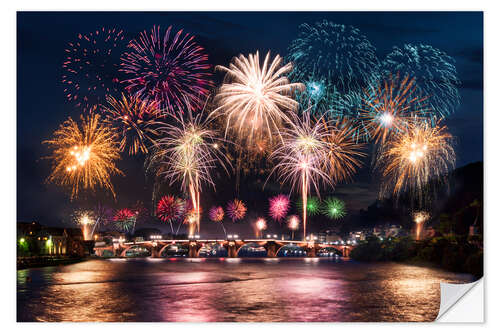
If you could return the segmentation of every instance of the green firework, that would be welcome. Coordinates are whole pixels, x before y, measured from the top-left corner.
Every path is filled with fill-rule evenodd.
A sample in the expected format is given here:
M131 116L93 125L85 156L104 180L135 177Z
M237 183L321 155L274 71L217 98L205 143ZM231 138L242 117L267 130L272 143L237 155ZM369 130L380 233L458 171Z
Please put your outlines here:
M345 208L345 204L342 200L332 197L328 197L323 203L321 211L324 215L331 219L339 219L345 216L346 214Z
M316 197L308 197L307 200L306 211L308 216L313 216L318 214L320 209L320 202L318 198ZM300 212L302 212L302 198L298 198L300 199L297 202L297 207Z

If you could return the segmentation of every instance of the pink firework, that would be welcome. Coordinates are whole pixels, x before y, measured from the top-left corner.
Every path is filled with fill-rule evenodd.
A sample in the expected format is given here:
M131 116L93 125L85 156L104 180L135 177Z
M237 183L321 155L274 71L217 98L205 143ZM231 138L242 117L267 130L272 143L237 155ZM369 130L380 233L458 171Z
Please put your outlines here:
M62 67L63 69L62 81L64 88L64 94L68 101L74 102L76 107L81 108L85 111L92 111L105 101L106 96L119 90L121 81L119 69L120 55L125 48L126 44L122 30L103 28L87 34L79 34L76 40L68 44L65 50L66 54Z
M215 206L210 209L209 214L210 219L214 222L220 222L223 220L224 216L224 211L222 207L220 206Z
M230 219L234 222L238 220L240 220L245 216L247 209L243 202L241 200L235 199L233 200L228 203L226 208L226 212Z
M289 209L290 205L289 197L281 194L276 196L269 199L269 214L273 219L277 221L281 221L286 215Z
M126 88L130 93L134 93L143 98L151 98L159 102L164 110L170 113L187 110L195 111L202 108L213 84L211 80L211 67L208 61L208 57L203 48L196 43L193 36L180 30L174 34L170 25L163 34L160 27L154 26L149 34L144 30L138 38L131 41L128 46L129 51L124 53L121 59L121 71L127 74L131 77L123 82L127 84Z

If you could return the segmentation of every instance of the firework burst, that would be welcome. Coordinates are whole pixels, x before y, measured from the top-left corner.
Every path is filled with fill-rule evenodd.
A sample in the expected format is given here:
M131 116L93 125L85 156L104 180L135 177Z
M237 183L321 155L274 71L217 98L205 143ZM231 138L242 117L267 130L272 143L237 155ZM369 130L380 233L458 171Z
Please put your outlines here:
M154 26L150 33L142 32L138 38L131 41L128 46L129 51L124 53L120 70L131 76L125 82L130 93L136 94L143 99L150 98L160 103L162 108L171 114L181 110L188 110L193 111L201 109L213 84L211 80L211 67L208 61L208 57L203 48L194 41L194 37L180 30L175 34L170 25L163 34L159 26Z
M291 63L281 66L282 58L278 55L270 62L270 53L267 54L262 65L260 63L259 51L254 54L250 54L246 57L241 55L233 59L229 67L217 66L216 69L226 72L225 81L219 90L215 98L219 106L214 112L215 116L223 115L225 120L226 135L230 134L234 137L236 142L245 147L254 147L254 142L263 141L272 142L274 135L288 120L287 112L296 110L298 104L292 97L293 91L303 89L303 85L298 83L291 83L285 75L293 69Z
M164 222L167 222L171 224L181 218L184 212L184 204L182 200L170 195L166 195L161 198L158 202L156 210L156 214L159 219Z
M203 112L198 113L195 118L189 111L187 117L182 115L174 116L175 124L165 124L158 129L161 137L155 143L155 150L149 161L149 168L155 169L157 180L167 180L171 185L175 182L181 183L182 189L190 195L194 211L198 211L197 227L199 231L200 194L202 185L209 184L216 188L212 178L212 174L219 164L227 171L226 166L227 159L220 148L224 141L219 139L216 130L210 129L210 121L204 118Z
M370 88L365 90L363 100L363 106L360 110L360 120L364 127L368 138L372 139L377 143L384 143L392 132L405 131L408 123L417 121L426 116L429 110L425 105L426 97L418 97L416 94L416 80L406 76L400 80L399 74L394 76L391 73L386 81L370 86Z
M220 224L227 238L227 233L223 223L224 215L224 209L220 206L213 206L209 212L209 218L214 222L220 222Z
M209 218L214 222L221 222L223 219L225 214L224 213L224 209L220 206L215 206L211 208L209 212Z
M93 190L97 187L105 188L116 196L110 179L113 174L123 174L115 165L115 161L119 159L119 146L114 129L102 123L99 115L95 113L85 117L81 116L81 126L70 118L60 125L59 129L54 132L54 138L43 142L53 149L52 154L49 158L52 162L52 171L47 180L61 186L71 187L71 199L76 198L81 190Z
M346 214L345 208L345 204L342 200L332 197L328 197L323 203L322 209L321 210L324 215L331 219L339 219L345 216Z
M460 83L454 63L454 59L449 56L445 53L429 45L417 44L419 45L406 44L401 48L394 46L392 52L388 54L382 63L382 72L386 76L392 73L399 73L402 75L408 75L416 80L416 92L418 96L428 96L426 102L435 113L438 118L444 117L454 112L460 104L460 95L458 89Z
M271 218L277 221L281 221L286 215L289 209L290 205L290 201L288 196L280 194L276 196L269 199L269 214Z
M307 216L312 216L317 215L320 211L320 200L316 197L308 197L306 203L305 209ZM296 204L297 205L297 209L301 211L304 211L303 199L299 199Z
M324 20L311 24L300 24L299 29L299 35L290 45L287 59L295 65L290 75L292 82L305 82L307 89L298 97L303 107L312 107L316 111L320 113L331 111L333 101L347 97L352 93L361 92L363 88L367 87L379 77L379 63L375 49L367 38L357 28Z
M115 225L118 229L119 230L125 232L131 232L135 229L136 221L136 214L131 209L125 208L123 209L117 210L113 218Z
M124 151L128 148L128 153L132 156L141 152L147 155L148 151L148 145L158 134L156 127L160 124L157 119L160 115L159 106L159 102L143 100L136 96L127 96L123 94L121 100L110 96L107 97L107 105L103 107L106 122L119 131L121 139L120 144L120 150Z
M96 224L96 220L92 211L84 210L77 210L73 215L73 219L74 223L80 227L82 231L84 238L84 240L88 240L92 239L93 234L93 230L95 230L91 227Z
M79 33L77 40L69 43L65 50L66 54L62 67L63 69L62 82L64 86L64 93L67 99L87 111L93 111L100 104L104 101L106 96L115 92L120 88L120 82L118 69L119 59L119 55L125 46L123 30L114 29L105 29L104 27L95 31L84 35Z
M326 140L330 133L330 122L326 121L321 118L313 121L310 116L310 112L306 111L301 118L295 115L291 128L284 129L281 134L282 138L281 144L275 149L271 155L271 159L277 162L270 175L277 172L278 180L282 182L290 183L293 190L296 188L301 192L303 207L303 216L304 238L306 234L307 214L305 208L310 187L313 187L319 197L319 185L323 183L332 185L331 178L329 175L329 164L324 162L328 160L330 147Z
M334 123L330 124L323 120L325 128L330 133L326 136L325 140L328 147L326 163L323 168L330 171L331 181L333 185L351 180L357 169L363 165L361 161L367 154L363 151L366 145L356 140L356 134L358 130L349 120L338 121Z
M381 172L383 180L380 193L381 198L391 193L397 198L406 189L409 195L417 200L420 204L424 202L424 195L431 181L436 181L446 174L455 165L455 153L452 144L452 136L447 132L447 128L438 124L434 127L425 122L411 124L407 131L399 133L384 145L376 161L375 167Z
M245 216L247 209L245 205L242 201L238 199L234 199L228 203L226 208L226 212L229 218L234 222L238 220L240 220Z

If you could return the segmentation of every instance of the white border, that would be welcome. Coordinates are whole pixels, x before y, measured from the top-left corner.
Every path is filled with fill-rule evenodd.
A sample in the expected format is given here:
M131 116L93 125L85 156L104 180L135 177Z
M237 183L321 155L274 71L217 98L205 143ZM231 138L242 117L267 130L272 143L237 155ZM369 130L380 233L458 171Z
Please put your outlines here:
M426 330L439 330L470 331L499 325L498 308L494 307L493 302L498 294L498 273L498 241L493 240L500 234L496 202L496 189L500 188L498 170L500 170L498 144L500 140L498 127L500 123L498 102L499 75L498 66L500 59L498 50L500 26L500 16L495 5L497 1L446 1L422 0L409 2L399 1L368 0L360 1L273 1L255 0L246 2L230 1L203 1L199 0L183 1L134 1L126 0L111 2L92 0L73 2L67 1L12 1L4 0L1 6L1 67L2 118L1 125L2 160L0 173L2 216L1 222L4 228L3 258L2 291L2 306L1 311L3 331L20 330L32 331L95 330L111 330L118 329L122 332L137 332L143 325L155 330L170 330L174 329L207 331L236 330L246 332L285 329L289 332L297 332L306 330L331 330L364 331L368 330L399 331L403 329L407 332ZM16 106L15 102L16 94L16 10L40 10L44 11L83 10L171 11L176 10L290 10L345 11L352 10L375 11L394 11L485 10L485 54L485 145L485 204L486 212L485 243L487 247L485 266L487 291L485 325L425 324L381 324L300 324L256 324L167 324L156 323L148 324L120 324L119 326L106 324L15 324L16 301L15 278L15 225L16 215L15 202L16 180L15 176L16 164Z

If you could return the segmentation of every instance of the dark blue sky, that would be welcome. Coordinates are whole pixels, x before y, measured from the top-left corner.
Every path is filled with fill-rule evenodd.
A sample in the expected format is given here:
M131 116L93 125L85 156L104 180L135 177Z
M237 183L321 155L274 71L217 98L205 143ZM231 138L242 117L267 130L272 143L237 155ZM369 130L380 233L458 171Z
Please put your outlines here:
M113 12L33 13L19 12L17 18L17 197L17 218L21 221L36 220L46 224L58 225L75 206L93 203L93 198L84 198L72 203L62 191L43 182L49 172L49 162L42 159L48 152L42 144L68 116L78 119L79 113L64 98L61 80L64 49L68 42L75 40L78 33L88 33L102 27L116 27L124 30L126 38L133 39L140 31L151 29L153 25L170 26L197 35L197 41L208 51L212 65L227 65L233 56L258 50L285 55L289 44L297 35L299 25L325 19L338 23L349 24L359 28L375 46L380 60L394 47L408 43L426 43L443 51L455 59L461 86L462 104L456 113L446 119L446 124L457 139L457 166L483 160L483 14L479 12L232 12L179 12L151 13ZM117 207L123 207L138 199L151 202L151 184L145 181L141 159L124 158L118 165L128 176L114 181L118 196ZM357 211L375 200L377 183L366 167L357 175L354 184L338 186L335 193L346 201L350 211ZM249 208L261 206L262 197L268 198L251 180L244 180L239 195L248 201ZM223 204L237 193L234 186L219 185L216 196L212 190L204 191L206 210L213 203Z

